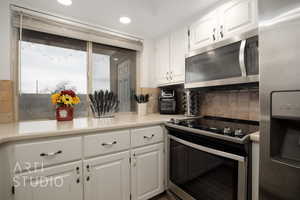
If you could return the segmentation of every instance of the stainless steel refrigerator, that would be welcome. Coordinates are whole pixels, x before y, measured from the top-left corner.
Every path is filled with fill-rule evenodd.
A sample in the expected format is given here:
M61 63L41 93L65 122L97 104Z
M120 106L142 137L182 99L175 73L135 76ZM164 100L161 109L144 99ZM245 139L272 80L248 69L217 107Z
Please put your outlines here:
M260 200L300 200L300 0L259 0L259 43L260 47L259 51L260 67L260 105L261 109L260 144Z

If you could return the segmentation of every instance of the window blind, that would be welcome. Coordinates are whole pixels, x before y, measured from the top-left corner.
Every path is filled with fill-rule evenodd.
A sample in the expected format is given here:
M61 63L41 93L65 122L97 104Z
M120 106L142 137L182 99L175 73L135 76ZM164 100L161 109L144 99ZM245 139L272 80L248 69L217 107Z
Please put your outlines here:
M76 21L52 15L26 9L15 6L11 6L12 14L12 25L18 28L21 26L25 29L37 31L52 34L71 38L93 42L107 45L129 49L138 51L142 51L143 47L143 40L139 38L121 33L112 31L108 29L101 28L86 24ZM22 14L22 25L20 20Z

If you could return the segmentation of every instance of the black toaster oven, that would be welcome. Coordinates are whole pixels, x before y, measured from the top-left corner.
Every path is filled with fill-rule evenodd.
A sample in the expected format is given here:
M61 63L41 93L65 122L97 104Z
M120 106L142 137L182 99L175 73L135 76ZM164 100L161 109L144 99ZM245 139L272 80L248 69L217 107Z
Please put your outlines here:
M174 90L166 89L162 89L161 92L159 99L159 108L160 114L176 114L176 101L175 92Z

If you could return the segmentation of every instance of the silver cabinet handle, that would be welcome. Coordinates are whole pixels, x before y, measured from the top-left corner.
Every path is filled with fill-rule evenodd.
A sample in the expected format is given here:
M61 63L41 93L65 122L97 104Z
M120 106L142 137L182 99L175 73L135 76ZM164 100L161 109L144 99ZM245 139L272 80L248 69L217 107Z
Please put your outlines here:
M217 40L216 39L215 35L216 29L215 27L213 30L213 41Z
M144 136L144 139L151 139L156 135L152 134L151 136Z
M117 141L114 141L110 143L102 143L102 146L111 146L117 144Z
M166 79L169 80L169 72L167 72L166 75Z
M222 39L224 37L223 30L223 25L221 25L220 28L220 35Z
M60 149L59 151L50 153L41 153L40 156L43 157L54 156L60 154L62 154L62 152Z
M173 80L173 72L171 70L170 75L170 79Z

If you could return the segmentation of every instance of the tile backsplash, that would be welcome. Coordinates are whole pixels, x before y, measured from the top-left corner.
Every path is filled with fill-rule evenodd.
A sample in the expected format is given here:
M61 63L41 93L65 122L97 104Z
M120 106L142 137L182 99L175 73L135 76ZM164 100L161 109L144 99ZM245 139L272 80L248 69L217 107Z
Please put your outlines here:
M158 107L159 101L158 103L158 98L160 94L160 89L158 88L140 88L139 94L149 94L149 102L147 106L147 112L150 114L154 113L158 113L159 112Z
M8 123L13 121L13 85L12 81L6 80L0 80L0 123Z
M203 115L216 116L230 118L259 121L259 93L258 89L243 89L245 90L213 91L207 91L201 93L200 102L200 114Z

